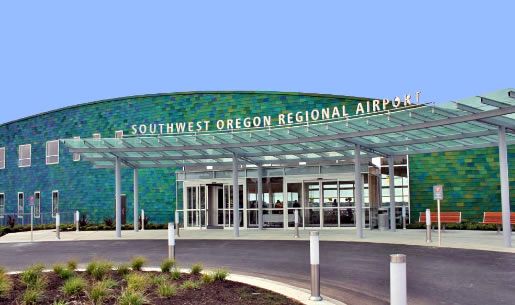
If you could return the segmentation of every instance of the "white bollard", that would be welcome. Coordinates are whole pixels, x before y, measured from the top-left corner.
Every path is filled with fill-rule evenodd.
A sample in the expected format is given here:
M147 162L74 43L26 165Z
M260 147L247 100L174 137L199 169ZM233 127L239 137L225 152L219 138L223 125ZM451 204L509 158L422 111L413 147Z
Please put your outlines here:
M176 209L175 213L174 222L175 222L176 230L176 236L179 237L180 237L179 226L180 222L179 217L179 213Z
M406 206L403 205L402 208L402 220L403 230L406 230Z
M60 239L60 214L58 213L57 212L55 217L56 225L56 238L59 239Z
M141 230L144 231L144 224L145 216L143 208L141 211Z
M168 258L171 259L175 259L175 246L174 223L170 222L168 224Z
M406 270L406 255L402 254L394 254L390 256L390 305L407 305Z
M33 229L34 213L34 206L32 203L30 206L31 210L30 219L31 235L31 242L33 242L34 241L33 236Z
M295 229L294 238L299 238L299 216L297 208L295 211L294 209L294 217Z
M431 214L430 209L426 209L425 213L426 217L426 243L430 243L432 242L431 233Z
M76 228L76 232L79 232L79 226L80 224L79 225L80 220L79 222L80 216L78 209L75 213L75 218Z
M311 295L309 299L313 301L321 301L322 299L320 292L320 276L319 253L319 231L310 231L310 253L311 275Z

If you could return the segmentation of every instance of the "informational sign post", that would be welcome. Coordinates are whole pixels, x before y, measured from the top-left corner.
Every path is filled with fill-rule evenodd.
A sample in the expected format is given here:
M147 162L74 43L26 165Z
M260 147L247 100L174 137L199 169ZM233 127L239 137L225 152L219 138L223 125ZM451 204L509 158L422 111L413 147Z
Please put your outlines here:
M438 246L441 246L441 226L440 207L440 201L443 200L443 186L441 185L434 185L433 188L433 194L434 198L437 202L437 210L438 230Z

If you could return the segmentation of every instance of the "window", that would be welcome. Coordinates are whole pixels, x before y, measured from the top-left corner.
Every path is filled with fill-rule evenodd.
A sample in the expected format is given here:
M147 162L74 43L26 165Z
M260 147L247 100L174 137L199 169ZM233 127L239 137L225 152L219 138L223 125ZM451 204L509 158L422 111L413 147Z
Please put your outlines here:
M73 161L80 161L80 153L73 153ZM79 140L80 138L80 136L76 136L72 138Z
M57 212L58 214L59 212L59 192L57 191L52 191L52 217L55 217Z
M5 169L5 147L1 147L0 150L0 169Z
M21 192L19 192L18 195L18 207L17 205L18 211L17 209L18 218L23 218L24 208L24 194Z
M40 208L41 196L39 191L38 191L34 193L34 217L36 218L40 218Z
M19 167L27 167L31 166L31 144L26 144L22 145L19 145Z
M5 195L4 193L0 193L0 218L4 218L5 210Z
M101 138L101 134L99 133L95 133L92 135L93 139L100 139Z
M120 131L115 131L115 138L119 139L123 138L123 130L118 130Z
M46 144L46 163L47 165L54 164L58 164L59 162L59 140L54 140L52 141L47 141Z

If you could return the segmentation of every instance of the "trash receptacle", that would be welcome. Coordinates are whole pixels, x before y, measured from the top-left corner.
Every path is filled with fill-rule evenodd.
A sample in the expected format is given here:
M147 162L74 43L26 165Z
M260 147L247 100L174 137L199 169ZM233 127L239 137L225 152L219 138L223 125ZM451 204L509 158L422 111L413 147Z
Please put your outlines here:
M379 210L378 213L378 226L379 230L383 231L388 230L388 221L389 223L388 215L388 211L386 210Z

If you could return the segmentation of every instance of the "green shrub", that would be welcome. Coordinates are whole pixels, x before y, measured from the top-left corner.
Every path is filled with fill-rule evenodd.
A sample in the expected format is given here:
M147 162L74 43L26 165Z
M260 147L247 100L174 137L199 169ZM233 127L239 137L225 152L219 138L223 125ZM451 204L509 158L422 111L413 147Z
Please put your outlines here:
M123 276L127 275L131 271L130 269L130 265L126 263L121 263L123 264L119 264L116 268L117 273Z
M201 280L204 284L208 284L214 282L214 278L212 274L202 274L201 279Z
M86 282L83 278L79 277L73 277L65 281L61 289L64 294L68 296L74 295L78 295L82 292L83 292L86 287Z
M77 260L71 259L69 260L68 260L66 264L67 264L67 268L72 271L75 271L77 269L78 265L78 264Z
M7 271L6 270L4 267L0 266L0 275L5 275Z
M137 256L133 258L132 258L131 262L131 266L133 270L137 271L141 271L141 270L143 266L146 262L147 261L145 257L141 256Z
M55 264L53 267L53 271L62 279L66 279L64 280L71 278L74 274L73 270L71 270L66 267L62 264Z
M11 279L8 275L3 272L0 272L0 297L4 297L8 295L11 291L13 287L13 284Z
M21 282L25 284L28 288L41 288L44 283L44 277L43 275L44 265L40 264L34 264L26 269L20 274L20 278Z
M171 279L176 280L180 279L181 277L181 272L176 268L174 268L171 272L170 277L171 275Z
M118 299L118 300L117 304L122 305L142 305L145 303L145 299L143 295L141 293L129 290L124 290L126 291L123 291Z
M27 289L26 289L22 296L22 304L25 305L30 305L38 303L41 298L42 294L42 290L39 289L29 288Z
M200 286L199 282L198 282L191 280L186 280L181 284L180 288L185 290L194 289L198 289Z
M97 261L92 261L87 265L86 270L87 273L97 280L101 280L112 270L113 264L108 261L101 260Z
M102 304L105 299L109 294L110 293L112 288L117 284L114 280L110 279L105 280L94 283L89 292L88 291L88 296L94 305L97 305Z
M167 258L168 259L163 260L160 266L162 272L170 272L173 266L174 268L175 264L175 261L176 260Z
M194 275L196 274L200 274L203 269L203 265L200 263L196 263L191 266L191 270L190 273Z
M153 285L159 286L160 285L164 283L166 283L167 279L166 275L160 274L153 277L152 276L152 281Z
M150 279L149 278L146 274L138 273L131 273L126 276L127 285L127 289L131 291L139 292L144 293L147 289L151 283Z
M168 283L165 282L158 285L158 293L160 297L167 298L173 296L177 294L177 289L175 285L172 285Z
M213 279L216 281L224 281L227 277L229 273L226 269L216 269L216 270L212 272Z
M62 300L56 300L51 304L54 305L67 305L68 303L66 301Z

